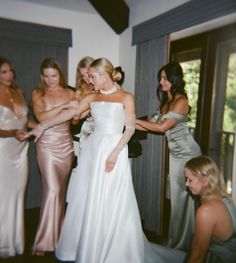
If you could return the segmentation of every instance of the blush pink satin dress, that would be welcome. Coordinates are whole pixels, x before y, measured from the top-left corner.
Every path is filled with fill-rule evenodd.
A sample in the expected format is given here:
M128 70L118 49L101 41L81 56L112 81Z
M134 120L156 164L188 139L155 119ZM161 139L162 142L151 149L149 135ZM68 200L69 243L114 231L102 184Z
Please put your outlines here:
M65 211L65 201L68 182L72 167L73 155L73 142L70 130L70 122L68 121L48 129L47 129L37 142L36 144L37 158L42 180L42 198L40 214L40 219L33 247L33 255L35 251L55 251L64 217ZM45 101L45 111L49 110L60 105L52 105Z

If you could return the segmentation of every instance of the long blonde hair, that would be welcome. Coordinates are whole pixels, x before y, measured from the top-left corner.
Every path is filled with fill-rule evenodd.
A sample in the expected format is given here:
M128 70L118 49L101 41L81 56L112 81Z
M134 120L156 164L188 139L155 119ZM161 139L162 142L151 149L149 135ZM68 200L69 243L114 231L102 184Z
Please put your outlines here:
M193 175L199 177L197 178L208 177L208 185L204 194L204 196L202 196L202 200L212 196L220 194L220 195L224 196L228 196L226 190L224 179L221 173L216 164L210 157L203 155L194 158L190 160L185 164L185 168L186 168L191 171Z
M75 95L77 100L79 101L85 96L91 93L92 88L91 85L85 82L82 75L81 76L80 69L83 68L89 68L90 64L95 60L91 57L87 56L80 60L77 66L76 75L76 82L75 86L76 90Z

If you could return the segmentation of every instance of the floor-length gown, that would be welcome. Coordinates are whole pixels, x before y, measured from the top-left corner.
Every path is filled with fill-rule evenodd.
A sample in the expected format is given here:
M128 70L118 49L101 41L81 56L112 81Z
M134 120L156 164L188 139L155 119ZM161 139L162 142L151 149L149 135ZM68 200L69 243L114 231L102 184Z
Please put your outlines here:
M22 254L24 250L24 197L28 174L28 160L27 156L28 148L28 141L21 142L13 137L7 137L5 138L0 138L0 257L5 257L14 256L18 254ZM17 117L15 113L10 109L4 106L0 106L0 129L5 130L18 129L22 129L26 130L27 122L27 107L22 105L24 114L20 117Z
M88 138L83 148L80 153L80 157L78 162L77 175L70 202L68 204L65 218L56 252L56 256L61 260L66 261L74 261L77 263L175 263L183 262L183 253L177 251L173 254L169 253L171 249L151 244L147 240L142 231L141 222L133 187L127 145L120 153L118 159L113 170L109 173L105 172L105 160L117 144L121 137L124 126L124 111L122 103L104 102L91 102L91 113L94 119L94 131Z
M74 153L77 158L77 162L78 164L79 154L83 147L85 142L90 134L93 132L94 124L93 118L89 115L84 121L81 127L79 134L74 135L74 137L77 137L78 141L73 141L74 147ZM75 181L77 176L78 176L77 171L76 172L78 166L76 165L77 166L73 168L71 174L67 191L67 195L66 199L68 203L70 199L75 185Z
M42 181L42 198L40 214L40 219L33 247L33 251L54 251L58 241L62 223L64 219L66 196L66 191L69 177L71 172L73 157L73 143L70 131L70 124L68 121L47 129L37 142L36 145L38 165L39 165ZM45 99L45 110L49 110L60 105L49 104Z
M91 102L91 113L94 119L94 131L88 138L81 152L78 162L77 175L74 190L73 197L68 204L64 223L56 252L56 256L62 260L75 260L80 263L128 263L132 262L139 263L143 262L143 236L138 209L133 188L127 146L120 153L114 169L108 173L105 172L105 163L106 159L118 142L121 137L124 126L124 112L122 103L96 102Z
M166 131L167 140L170 153L169 162L170 189L171 209L171 214L169 230L168 246L170 247L187 251L190 247L195 224L195 205L194 200L186 190L184 171L184 166L187 161L202 154L200 148L193 138L189 131L188 125L188 116L186 116L172 111L161 116L161 120L167 119L172 119L176 121L176 125L170 129Z

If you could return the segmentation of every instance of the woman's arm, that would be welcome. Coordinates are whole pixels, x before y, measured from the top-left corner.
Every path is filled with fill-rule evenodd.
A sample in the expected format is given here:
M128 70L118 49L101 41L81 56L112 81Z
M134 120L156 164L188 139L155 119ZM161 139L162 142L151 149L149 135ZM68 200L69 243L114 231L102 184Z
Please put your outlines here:
M136 120L136 129L144 131L148 131L157 132L163 133L172 127L176 125L176 121L171 119L165 119L162 123L156 122L154 122L150 120L138 120L140 119Z
M36 118L39 122L46 121L44 120L52 118L55 116L67 107L68 103L68 102L62 104L50 110L46 111L44 109L44 102L42 98L41 93L37 91L35 91L32 96L32 101L33 111Z
M147 131L164 133L171 128L176 125L176 121L175 120L166 118L163 122L156 122L154 118L149 119L151 120L136 120L136 128L139 130ZM172 104L171 111L184 115L187 115L189 109L188 102L187 98L183 96L178 96Z
M130 93L125 92L123 96L123 102L125 114L125 130L121 138L118 143L108 157L106 161L105 167L105 171L108 172L112 171L114 167L118 157L121 151L125 146L128 142L134 133L135 131L135 107L133 95Z
M198 208L196 215L196 220L195 231L191 247L191 250L187 259L186 263L203 263L208 251L209 246L213 233L215 225L216 219L216 217L213 208L207 205L203 205Z
M82 112L86 111L89 107L90 98L87 98L87 97L82 100L81 101L79 104L72 101L67 104L64 110L63 110L55 116L49 119L43 121L38 125L33 130L28 133L28 137L32 135L36 136L35 140L36 142L45 130L51 127L59 124L72 119L72 118L76 116L80 116L81 112Z

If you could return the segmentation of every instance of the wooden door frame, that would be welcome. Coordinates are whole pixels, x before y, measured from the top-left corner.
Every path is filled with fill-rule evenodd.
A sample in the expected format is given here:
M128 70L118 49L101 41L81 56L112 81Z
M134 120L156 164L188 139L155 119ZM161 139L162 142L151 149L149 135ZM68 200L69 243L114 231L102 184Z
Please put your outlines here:
M201 62L200 73L199 92L196 128L195 134L195 138L200 145L203 153L209 155L210 151L211 138L212 128L212 122L214 107L213 95L214 93L214 80L216 57L217 50L217 46L220 42L232 39L236 37L236 23L222 27L186 38L178 40L171 42L170 47L170 60L176 60L176 53L185 51L190 50L201 49Z

